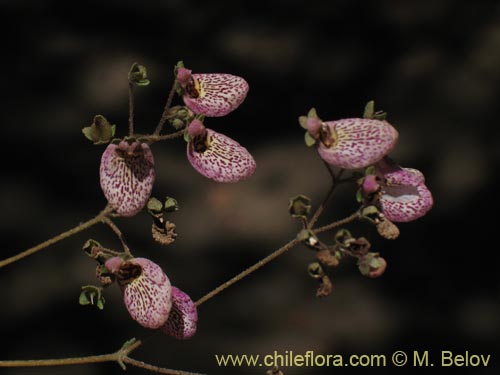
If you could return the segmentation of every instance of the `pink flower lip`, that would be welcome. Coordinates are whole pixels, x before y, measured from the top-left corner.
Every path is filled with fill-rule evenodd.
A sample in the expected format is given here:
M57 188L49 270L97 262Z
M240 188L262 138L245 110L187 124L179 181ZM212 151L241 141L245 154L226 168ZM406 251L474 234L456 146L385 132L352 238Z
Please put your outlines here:
M183 99L186 106L195 113L210 117L220 117L228 114L240 106L246 97L249 90L249 85L243 78L229 74L217 73L215 74L192 74L192 83L188 83L185 88Z
M183 340L189 339L195 335L197 328L198 314L196 305L187 294L175 287L172 287L172 308L168 319L164 326L161 329L162 332L170 336Z
M248 178L254 173L256 166L255 162L251 154L242 146L237 142L226 136L210 129L206 129L207 133L205 138L200 140L196 139L188 143L187 148L187 157L192 166L201 174L206 177L218 182L236 182Z
M402 168L387 158L385 158L376 164L376 170L384 180L381 189L382 194L379 201L383 213L386 218L393 222L406 222L415 220L425 215L433 207L433 198L431 193L425 184L425 180L424 176L420 171L410 168Z
M143 208L150 196L155 179L154 162L153 154L147 144L136 141L130 144L125 141L121 141L118 145L114 144L109 144L103 154L101 159L100 170L100 183L104 194L110 206L120 215L126 217L130 217L135 215Z
M381 159L392 150L396 143L398 138L398 131L387 122L373 119L353 118L334 121L323 122L325 128L321 130L321 142L317 142L317 149L322 159L328 163L344 169L351 169L364 168L375 163Z
M157 329L165 324L169 316L170 311L172 307L172 289L169 279L163 271L160 266L145 258L134 258L122 264L117 274L123 293L124 302L127 309L132 318L138 322L141 326L152 329Z

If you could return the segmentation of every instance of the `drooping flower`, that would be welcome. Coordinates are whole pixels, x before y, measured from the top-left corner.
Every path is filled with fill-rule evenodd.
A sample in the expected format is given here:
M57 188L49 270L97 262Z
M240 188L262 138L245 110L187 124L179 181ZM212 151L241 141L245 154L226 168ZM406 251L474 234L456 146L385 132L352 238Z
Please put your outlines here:
M387 122L373 119L353 118L334 121L322 122L317 150L322 159L328 163L341 168L350 169L363 168L375 163L392 150L396 143L398 138L398 131Z
M122 141L118 144L109 144L103 154L101 159L100 170L100 183L105 196L110 206L120 215L126 217L130 217L136 214L143 208L150 196L155 179L154 162L153 154L147 144L136 141L130 144L126 141Z
M198 317L196 305L187 294L175 287L172 287L172 308L167 321L161 329L161 331L170 336L172 336L178 339L189 339L196 334Z
M226 136L209 129L205 128L201 121L195 119L189 125L187 131L190 139L187 146L187 157L192 166L202 175L218 182L236 182L248 178L254 173L256 166L255 162L251 154L242 146L237 142Z
M393 222L406 222L418 219L426 214L433 207L433 198L431 193L425 184L425 180L424 175L420 171L410 168L402 168L387 157L375 164L375 170L380 179L380 195L379 202L381 210L386 218Z
M106 268L117 278L123 293L123 297L125 305L131 317L144 327L152 329L156 329L161 327L167 322L172 306L172 288L169 279L160 267L149 259L143 258L133 258L127 261L118 257L114 257L107 260L105 264Z
M177 69L177 79L183 91L182 97L185 104L190 110L197 114L201 114L208 117L219 117L227 115L238 107L245 99L249 89L249 85L243 78L229 74L215 73L217 74L192 74L190 70L182 67Z
M310 146L315 144L321 158L326 162L340 168L349 169L363 168L375 163L392 150L397 142L398 136L397 130L386 121L364 118L351 118L325 122L319 119L314 108L309 111L308 116L300 116L299 121L306 130L306 143Z

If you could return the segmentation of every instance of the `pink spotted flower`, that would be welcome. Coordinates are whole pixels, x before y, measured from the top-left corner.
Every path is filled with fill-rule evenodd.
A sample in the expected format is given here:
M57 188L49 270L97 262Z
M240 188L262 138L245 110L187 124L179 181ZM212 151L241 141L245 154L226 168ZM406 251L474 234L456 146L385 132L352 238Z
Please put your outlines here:
M420 171L410 168L402 168L387 157L375 164L375 169L380 192L378 203L382 212L387 219L393 222L406 222L418 219L426 214L433 207L433 198L431 193L425 184L425 180L424 175ZM374 189L373 175L365 178L368 183L363 183L363 189L368 193L367 188Z
M188 108L196 114L200 114L209 117L219 117L227 115L238 107L245 99L249 89L249 85L243 78L229 74L224 74L220 73L214 74L192 74L190 70L180 66L177 71L177 79L182 89L182 97L185 104Z
M135 215L142 209L149 199L155 179L154 162L153 154L147 144L136 141L132 143L126 141L122 141L118 144L109 144L103 154L101 159L100 170L100 184L106 198L110 206L120 215L126 217L130 217Z
M196 332L198 319L197 308L195 304L188 295L176 287L172 287L172 308L167 321L164 326L161 327L161 331L166 334L182 340L188 339L194 336Z
M187 128L187 132L189 140L187 147L187 157L194 169L204 176L218 182L236 182L248 178L254 173L256 166L255 162L251 154L242 146L237 142L226 136L206 128L201 121L194 119Z
M355 118L351 118L324 122L316 116L314 111L313 116L309 115L304 125L307 129L309 135L316 144L317 150L321 158L328 163L340 168L351 169L364 168L375 163L391 151L397 142L398 136L397 130L387 122L375 119Z
M144 258L135 258L125 261L118 257L114 257L107 260L105 265L109 272L115 275L123 292L123 297L124 303L131 317L142 326L151 329L157 329L161 327L166 323L172 308L172 288L169 279L163 271L160 266L148 259Z

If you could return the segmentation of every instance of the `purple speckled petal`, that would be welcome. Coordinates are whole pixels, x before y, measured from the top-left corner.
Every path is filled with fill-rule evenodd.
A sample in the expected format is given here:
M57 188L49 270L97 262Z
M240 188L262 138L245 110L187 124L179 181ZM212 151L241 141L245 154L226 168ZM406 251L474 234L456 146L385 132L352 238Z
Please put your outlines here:
M242 146L237 142L226 136L207 128L207 146L205 150L201 152L196 152L193 142L189 142L187 148L187 157L192 166L202 175L218 182L236 182L248 178L254 173L256 166L255 162L251 154Z
M419 170L408 168L403 168L388 160L383 160L376 164L376 170L385 180L382 189L382 193L380 200L382 211L387 219L394 222L408 222L419 218L425 215L433 206L433 198L431 193L425 184L425 179L423 174Z
M425 184L420 184L416 186L388 186L383 189L383 193L380 199L380 203L385 217L393 222L406 222L418 219L426 214L430 210L433 205L433 198L431 193L428 189Z
M194 84L194 88L197 95L191 95L188 93L183 94L183 100L187 107L197 114L201 114L210 117L219 117L227 115L234 110L244 101L249 89L249 85L243 78L228 74L192 74Z
M158 265L146 258L133 258L127 262L142 267L142 272L138 277L122 286L124 297L124 303L132 318L145 328L157 329L165 324L169 316L172 306L172 290L170 282L163 270Z
M172 308L168 319L165 325L161 329L161 331L168 335L182 340L191 338L196 333L198 317L196 305L194 303L188 295L175 287L172 287Z
M136 214L142 209L149 199L154 182L155 176L153 155L148 145L144 143L136 142L129 144L124 140L117 145L113 144L109 144L103 154L101 159L100 172L100 181L103 192L111 207L120 215L126 217L130 217Z
M387 122L373 119L351 118L334 121L330 121L324 123L334 137L330 146L326 146L323 142L318 142L318 151L320 155L326 162L341 168L350 169L363 168L375 163L392 150L396 143L398 138L398 131Z

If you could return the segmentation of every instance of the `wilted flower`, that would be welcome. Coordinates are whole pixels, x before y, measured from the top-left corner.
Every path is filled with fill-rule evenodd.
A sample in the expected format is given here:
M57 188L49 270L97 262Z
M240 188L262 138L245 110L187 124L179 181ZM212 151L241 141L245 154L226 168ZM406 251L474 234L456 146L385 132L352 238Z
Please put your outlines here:
M172 306L172 288L169 279L163 271L158 265L146 258L135 258L125 261L117 256L106 260L105 266L111 273L115 275L120 285L123 292L124 303L132 318L145 328L156 329L162 326L167 322Z
M425 215L433 206L433 198L425 183L424 175L419 171L415 169L401 167L386 157L375 165L377 175L380 177L380 184L381 188L379 202L381 210L386 218L393 222L408 222L419 218Z
M198 317L196 305L187 294L175 287L172 287L172 308L167 321L161 329L161 331L170 336L172 336L178 339L189 339L196 334Z
M309 112L308 117L302 116L299 120L303 127L307 129L309 144L316 144L318 152L322 159L328 163L341 168L350 169L363 168L375 163L392 150L396 143L398 138L398 133L395 128L385 121L375 119L357 118L352 118L323 122L316 114L314 109Z
M229 74L192 74L190 70L180 66L177 71L177 79L183 91L182 95L185 105L192 111L197 114L201 114L208 117L219 117L227 115L234 110L244 101L249 89L249 85L243 78Z
M189 125L187 131L190 139L187 146L187 157L192 166L202 175L218 182L236 182L247 178L252 175L255 170L256 166L255 162L251 154L242 146L237 142L226 136L209 129L205 128L201 121L195 119Z
M118 145L114 144L109 144L103 154L101 159L100 170L100 183L105 196L110 206L120 215L126 217L130 217L136 214L144 207L151 193L155 177L153 154L147 144L136 141L130 144L126 141L121 141Z

